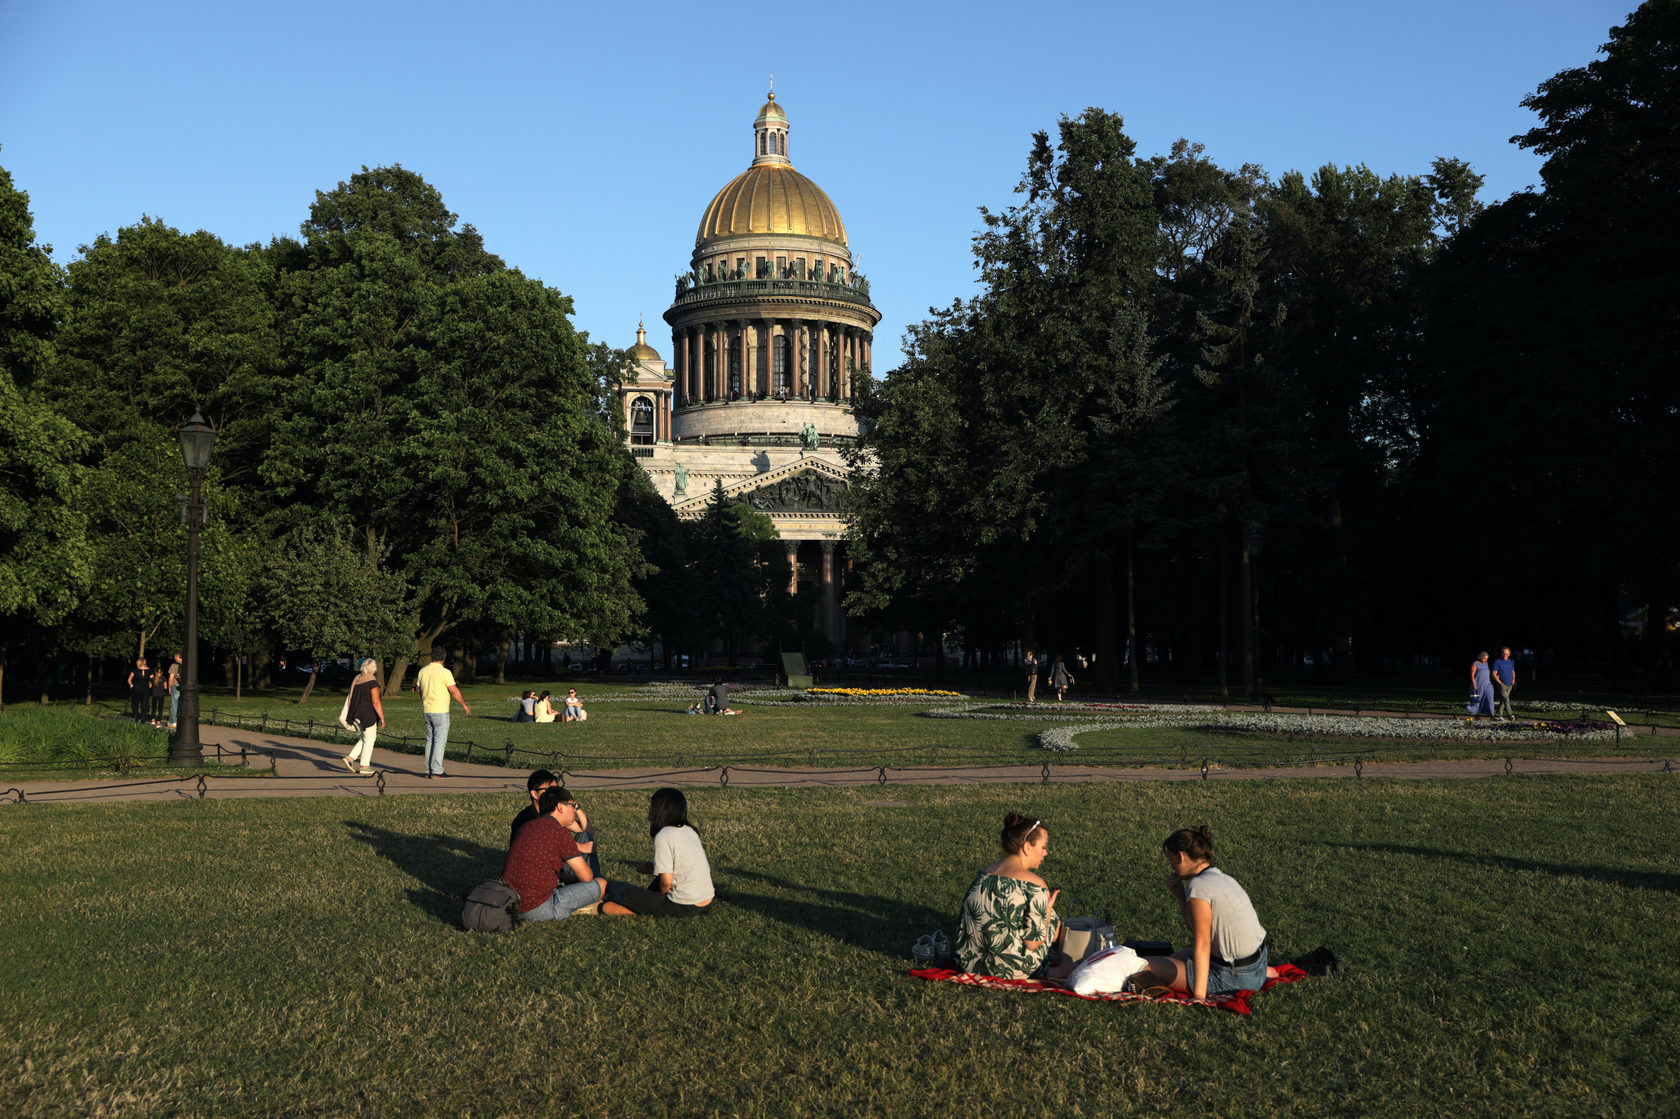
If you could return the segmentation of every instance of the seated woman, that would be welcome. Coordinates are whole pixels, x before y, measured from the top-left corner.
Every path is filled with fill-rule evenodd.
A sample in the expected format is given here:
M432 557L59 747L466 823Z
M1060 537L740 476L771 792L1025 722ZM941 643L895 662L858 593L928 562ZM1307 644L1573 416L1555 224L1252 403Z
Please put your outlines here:
M525 690L520 697L520 708L514 718L514 722L535 722L535 709L536 701L535 692L531 690Z
M661 788L651 796L648 815L653 843L652 883L645 889L615 880L608 885L601 913L613 915L636 914L665 917L693 917L707 914L715 894L703 845L686 814L686 797L676 788Z
M562 722L583 721L587 719L587 715L576 692L576 688L570 688L564 701Z
M1243 990L1257 990L1278 973L1267 962L1267 933L1259 922L1247 894L1237 882L1212 864L1212 837L1209 827L1174 831L1163 843L1170 869L1167 886L1179 904L1181 916L1192 937L1192 944L1171 956L1145 958L1146 971L1133 976L1133 986L1167 986L1200 998L1224 998Z
M1028 978L1041 969L1060 934L1054 907L1059 891L1051 891L1036 871L1048 855L1048 832L1042 820L1011 813L1006 816L999 842L1006 857L982 870L972 884L963 903L956 945L956 959L966 972L1008 978Z
M536 702L535 711L535 722L540 723L552 723L556 718L557 714L554 710L550 701L551 692L544 690Z

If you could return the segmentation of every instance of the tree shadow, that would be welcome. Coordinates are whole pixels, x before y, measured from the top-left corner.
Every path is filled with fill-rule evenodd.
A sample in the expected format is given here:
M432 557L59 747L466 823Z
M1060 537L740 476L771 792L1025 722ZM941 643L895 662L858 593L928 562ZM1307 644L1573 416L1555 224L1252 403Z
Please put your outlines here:
M1449 860L1506 870L1521 870L1545 872L1557 877L1580 877L1630 889L1653 889L1668 892L1680 891L1680 874L1626 870L1607 867L1561 863L1409 845L1372 843L1368 844L1322 842L1311 845Z
M903 959L918 936L942 928L955 937L955 916L951 913L888 898L788 881L774 875L718 864L719 878L727 878L730 888L718 891L720 900L733 907L755 912L787 925L828 935L846 944ZM737 887L744 881L780 891L776 894L749 892Z
M502 872L506 850L443 834L421 835L391 831L356 820L345 820L349 837L369 846L373 851L418 882L420 886L407 890L408 900L418 908L444 922L454 924L459 918L463 897L473 886Z

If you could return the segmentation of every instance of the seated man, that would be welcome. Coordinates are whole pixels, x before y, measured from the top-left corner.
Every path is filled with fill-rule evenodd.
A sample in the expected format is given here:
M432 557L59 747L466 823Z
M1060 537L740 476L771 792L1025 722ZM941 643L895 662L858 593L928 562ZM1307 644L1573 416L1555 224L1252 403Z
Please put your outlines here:
M543 814L538 807L542 793L548 789L561 787L561 782L556 773L540 768L529 776L527 783L530 802L512 821L509 844L510 851L522 827ZM573 799L574 818L567 827L595 877L600 875L600 865L587 815ZM563 881L573 881L569 869L561 874Z
M716 678L706 698L708 712L712 714L723 714L728 708L728 686L720 678Z
M597 905L604 895L607 880L594 876L570 829L578 811L568 791L557 785L544 790L537 803L538 816L519 829L505 862L501 877L520 894L519 920L531 922L562 920L578 910ZM559 885L562 868L569 868L578 880L567 885Z

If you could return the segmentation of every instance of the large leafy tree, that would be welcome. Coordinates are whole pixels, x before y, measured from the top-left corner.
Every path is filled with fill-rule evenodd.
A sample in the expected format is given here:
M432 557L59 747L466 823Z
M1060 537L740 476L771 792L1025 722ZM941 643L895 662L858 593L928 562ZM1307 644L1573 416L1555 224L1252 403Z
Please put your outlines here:
M0 687L12 642L58 624L73 610L89 579L85 519L76 504L82 475L79 459L83 440L73 425L46 402L36 386L48 376L57 357L55 340L64 305L61 278L45 247L36 243L27 194L15 188L10 173L0 167L0 633Z
M891 598L912 607L918 627L938 631L959 620L999 634L995 619L1013 619L1030 636L1043 603L1067 592L1075 575L1068 556L1084 555L1086 572L1104 568L1123 546L1126 524L1077 516L1098 415L1110 408L1117 387L1142 369L1134 359L1140 343L1128 333L1147 320L1156 282L1156 219L1149 180L1117 115L1091 109L1060 122L1055 143L1047 132L1035 134L1015 205L997 213L981 211L986 227L974 242L983 293L912 329L906 364L858 406L868 431L859 448L855 539L864 579L854 605L877 605ZM1098 620L1111 630L1116 620L1111 609Z
M412 644L421 651L460 626L617 641L631 631L640 602L629 583L639 569L634 538L612 515L625 467L581 339L569 325L570 299L507 267L486 249L472 225L459 227L436 190L411 171L392 167L363 171L318 197L298 242L279 242L268 253L278 269L294 370L263 474L280 500L328 512L354 530L365 552L387 551L392 569L414 590L417 619Z
M67 270L66 314L58 359L44 382L52 398L85 431L90 459L80 504L89 521L91 590L61 641L91 655L142 656L155 641L178 642L184 589L185 536L177 494L187 487L174 429L199 409L219 432L209 485L248 488L256 483L254 466L265 444L277 397L277 338L267 270L255 254L228 246L207 232L184 234L157 219L148 218L85 246ZM256 531L261 500L217 504L219 510L243 512L244 519L215 529L237 535ZM212 578L204 587L208 613L218 609L209 599L218 584Z

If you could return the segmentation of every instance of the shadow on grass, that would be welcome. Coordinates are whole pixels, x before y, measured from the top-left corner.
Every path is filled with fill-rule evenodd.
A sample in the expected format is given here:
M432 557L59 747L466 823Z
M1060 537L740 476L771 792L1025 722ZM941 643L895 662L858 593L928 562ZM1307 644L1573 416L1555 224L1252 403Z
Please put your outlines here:
M757 913L787 925L828 935L854 947L876 951L895 958L904 958L918 936L942 928L955 935L955 915L893 899L799 883L754 871L719 864L720 877L727 877L729 888L719 890L718 897L730 906ZM775 894L747 892L739 887L741 883L753 883L779 891Z
M1626 888L1651 889L1680 893L1680 874L1644 872L1586 865L1568 864L1416 846L1392 844L1319 843L1319 846L1451 860L1505 870L1538 871L1561 877L1580 877Z
M366 844L376 853L419 882L421 886L407 890L408 900L418 908L446 923L455 924L459 918L464 895L478 883L501 873L507 851L448 835L420 835L395 832L355 820L346 820L345 825L351 838Z

